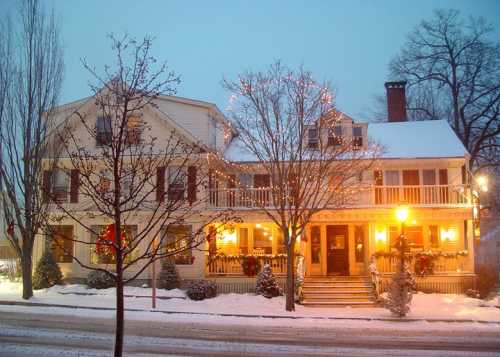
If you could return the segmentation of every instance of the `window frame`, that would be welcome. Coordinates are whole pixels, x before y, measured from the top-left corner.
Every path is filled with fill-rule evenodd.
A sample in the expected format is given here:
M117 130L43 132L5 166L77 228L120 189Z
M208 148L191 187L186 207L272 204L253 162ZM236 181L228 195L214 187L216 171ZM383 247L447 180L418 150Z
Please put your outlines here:
M59 264L64 264L73 263L73 257L75 249L75 245L73 240L74 234L74 225L50 225L50 245L49 245L52 255L53 259ZM71 232L71 239L65 239L65 233L61 234L60 235L60 231L68 228ZM62 239L63 243L64 249L54 242L58 240L58 238ZM71 251L71 253L66 253L65 248L67 251ZM66 243L70 245L70 247L66 247ZM57 253L60 251L60 254Z
M113 133L112 126L112 120L111 116L99 115L96 119L96 125L95 130L96 134L95 138L96 142L96 147L110 146L112 142ZM99 125L100 121L102 121L103 125Z
M184 225L172 225L165 227L161 228L161 233L164 238L162 240L162 253L166 254L166 253L170 252L168 246L174 245L170 250L174 252L179 249L183 249L183 247L177 247L189 237L192 241L193 228L192 225L186 224ZM166 257L177 265L190 265L194 264L192 250L193 252L192 245L190 247L184 250L174 254ZM187 229L184 238L180 237L176 237L172 241L169 230L183 229ZM190 244L189 242L185 242L186 246Z
M311 127L307 129L307 139L308 137L307 147L310 149L318 149L319 145L319 132L318 128L315 127ZM315 135L313 136L312 137L311 132L315 132Z

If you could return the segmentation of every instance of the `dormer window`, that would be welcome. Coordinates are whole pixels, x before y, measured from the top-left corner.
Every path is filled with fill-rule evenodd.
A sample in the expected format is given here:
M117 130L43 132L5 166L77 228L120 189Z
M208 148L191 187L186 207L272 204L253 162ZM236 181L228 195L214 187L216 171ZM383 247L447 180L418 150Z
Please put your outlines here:
M353 148L355 149L359 149L363 147L363 134L362 127L356 126L354 127L353 128Z
M331 146L338 146L342 145L343 138L342 137L342 126L338 125L337 125L330 129L329 128L328 137L328 145Z
M316 128L312 128L308 129L308 147L312 149L317 149L318 147L319 140L318 135L318 129Z
M112 134L111 117L107 116L98 116L96 122L96 145L101 146L110 145L112 140Z

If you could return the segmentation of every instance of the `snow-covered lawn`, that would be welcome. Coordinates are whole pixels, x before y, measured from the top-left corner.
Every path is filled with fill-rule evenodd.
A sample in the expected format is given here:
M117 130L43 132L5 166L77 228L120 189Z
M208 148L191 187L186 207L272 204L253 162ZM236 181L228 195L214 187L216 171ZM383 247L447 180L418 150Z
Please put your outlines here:
M285 304L284 297L269 299L251 294L221 294L215 298L202 301L191 301L181 289L169 290L157 289L157 295L164 298L157 300L157 310L172 312L193 312L198 313L273 316L313 317L352 318L383 319L392 317L389 311L380 307L364 308L315 308L296 305L296 312L286 312L284 308ZM495 307L499 303L497 298L486 302L482 300L470 298L462 295L446 294L427 294L419 293L414 295L411 307L411 311L407 316L411 319L426 319L467 320L500 322L500 308ZM115 303L115 288L100 290L88 289L83 285L74 284L61 286L35 291L35 295L29 302L64 305L72 305L84 307L106 307L113 308ZM151 288L125 287L125 293L126 297L125 306L129 309L151 310ZM0 281L0 300L9 301L21 301L21 284L17 282Z

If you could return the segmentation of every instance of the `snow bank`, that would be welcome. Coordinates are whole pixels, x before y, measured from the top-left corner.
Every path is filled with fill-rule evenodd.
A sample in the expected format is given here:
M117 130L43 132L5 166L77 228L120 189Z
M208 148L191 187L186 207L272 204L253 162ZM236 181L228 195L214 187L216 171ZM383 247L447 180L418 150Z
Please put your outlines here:
M185 298L185 293L177 289L169 291L157 288L158 297L168 297L172 299L158 299L157 304L157 310L173 312L187 312L217 314L224 314L293 317L370 318L386 319L392 317L389 311L383 308L376 307L364 308L315 308L296 305L296 312L285 312L285 297L269 299L251 294L222 294L214 298L201 301L192 301ZM411 319L440 319L485 321L500 322L500 311L497 300L486 301L453 294L427 294L419 293L414 295L410 312L407 316ZM85 307L104 307L113 308L115 303L115 288L100 290L88 289L83 285L74 285L56 286L51 288L35 291L35 296L29 301L50 304L73 305ZM151 288L125 287L125 294L132 296L125 299L126 308L132 309L151 310ZM16 282L0 281L0 300L15 301L21 301L21 284ZM97 294L83 296L88 293Z

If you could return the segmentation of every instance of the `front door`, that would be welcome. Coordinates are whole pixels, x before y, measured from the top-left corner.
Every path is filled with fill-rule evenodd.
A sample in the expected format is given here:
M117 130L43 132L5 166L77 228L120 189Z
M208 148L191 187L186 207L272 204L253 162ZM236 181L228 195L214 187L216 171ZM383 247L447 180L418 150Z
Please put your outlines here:
M327 247L327 271L328 275L349 275L348 247L348 225L327 225L326 229Z

